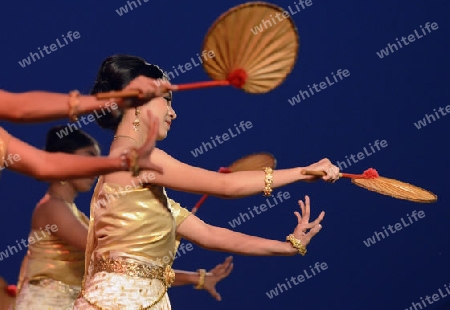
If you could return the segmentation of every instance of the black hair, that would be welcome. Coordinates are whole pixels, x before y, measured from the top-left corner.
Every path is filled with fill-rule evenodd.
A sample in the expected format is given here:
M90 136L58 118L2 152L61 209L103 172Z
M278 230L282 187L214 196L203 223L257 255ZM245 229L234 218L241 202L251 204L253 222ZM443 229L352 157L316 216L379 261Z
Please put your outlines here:
M144 59L136 56L118 54L109 57L104 60L100 68L94 85L91 91L91 95L103 92L116 91L122 90L126 86L134 79L139 76L143 76L155 79L167 78L162 70L158 66L147 63ZM107 113L101 117L96 118L96 121L100 127L107 129L116 130L122 119L123 115L123 111L118 111L121 113Z
M50 152L60 152L72 154L78 150L87 147L98 145L98 143L95 139L85 132L79 129L73 131L67 126L55 126L50 129L47 134L46 142L45 151Z

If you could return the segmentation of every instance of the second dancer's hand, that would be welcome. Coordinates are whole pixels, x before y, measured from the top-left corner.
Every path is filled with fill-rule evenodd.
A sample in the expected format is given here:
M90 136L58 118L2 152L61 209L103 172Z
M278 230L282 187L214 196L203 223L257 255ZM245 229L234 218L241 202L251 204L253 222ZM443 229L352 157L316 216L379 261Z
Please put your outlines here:
M217 301L221 301L221 295L217 292L216 287L217 283L225 278L230 274L233 269L232 257L230 255L222 264L218 264L216 267L209 271L205 279L204 289L210 293L212 297L216 299Z
M127 166L124 161L121 166L127 170L133 171L133 175L137 176L136 172L138 173L143 170L149 170L157 172L162 174L163 170L161 166L156 165L151 162L150 155L154 151L159 132L159 122L158 118L153 115L150 111L147 111L147 115L148 117L147 122L149 130L147 134L147 139L142 146L138 148L134 147L130 149L126 149L119 157L123 160L127 160L128 164ZM137 168L138 172L134 170ZM137 167L135 165L137 162Z

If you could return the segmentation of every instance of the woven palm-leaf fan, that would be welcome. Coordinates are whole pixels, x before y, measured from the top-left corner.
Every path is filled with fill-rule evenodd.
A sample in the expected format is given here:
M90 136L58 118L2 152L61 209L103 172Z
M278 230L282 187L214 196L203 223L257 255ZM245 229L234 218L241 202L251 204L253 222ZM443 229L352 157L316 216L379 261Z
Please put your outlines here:
M251 171L263 169L265 167L271 167L273 170L276 166L276 159L272 154L264 152L260 152L262 153L257 153L246 156L237 160L231 164L228 168L229 172L246 171Z
M200 82L177 85L172 85L174 91L178 91L219 86L233 86L243 90L248 93L267 93L281 84L292 70L296 62L300 43L297 29L291 17L281 8L275 5L263 2L249 2L237 6L222 14L211 26L205 37L202 51L214 51L214 57L203 61L203 67L213 81ZM98 99L133 97L141 95L136 91L116 92L101 93L96 95Z
M298 54L299 44L299 39L296 27L293 21L290 17L279 20L275 19L276 15L280 15L285 11L277 6L262 2L250 2L233 8L218 18L208 32L204 41L203 50L213 50L217 55L204 63L204 67L209 76L216 81L227 81L232 85L242 89L249 93L264 93L273 89L283 82L288 74L292 71Z
M374 169L370 168L360 175L356 174L340 173L340 177L346 178L350 178L352 183L358 186L377 193L393 197L393 198L411 201L419 203L433 203L437 201L437 196L433 193L417 186L394 179L379 176L378 172ZM315 171L303 170L301 174L308 175L324 176L326 173L322 171Z
M239 159L234 162L228 167L221 167L219 170L220 173L231 173L241 171L252 171L261 170L265 167L269 167L275 169L277 163L275 158L271 153L261 152L245 156ZM192 209L192 214L195 214L200 207L204 202L209 195L205 195L201 197L201 198Z

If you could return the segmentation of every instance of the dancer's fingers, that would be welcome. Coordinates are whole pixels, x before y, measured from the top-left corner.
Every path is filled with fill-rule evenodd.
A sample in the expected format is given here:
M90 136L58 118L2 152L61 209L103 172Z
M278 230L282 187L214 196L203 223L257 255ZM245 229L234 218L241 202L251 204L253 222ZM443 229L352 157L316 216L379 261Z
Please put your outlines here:
M299 200L298 203L301 209L301 213L303 217L304 216L306 212L305 205L302 200Z
M310 218L310 200L308 195L306 195L305 198L305 213L303 217L303 221L306 223L308 223Z
M308 229L310 229L318 225L323 219L325 215L325 213L326 212L322 211L316 220L310 223L303 225L305 230Z
M319 224L317 225L312 228L311 229L306 236L309 240L309 241L316 235L321 231L322 227L322 226L323 225Z
M300 214L298 213L300 212L295 211L294 214L297 218L299 226L302 222L302 218Z

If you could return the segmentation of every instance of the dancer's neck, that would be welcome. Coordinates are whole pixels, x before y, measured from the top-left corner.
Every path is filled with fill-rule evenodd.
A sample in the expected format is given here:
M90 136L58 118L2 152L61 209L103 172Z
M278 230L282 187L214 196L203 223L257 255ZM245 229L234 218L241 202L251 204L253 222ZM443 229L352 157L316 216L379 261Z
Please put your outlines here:
M49 188L47 192L50 197L63 201L67 203L74 203L75 198L76 198L78 193L73 187L73 186L67 183L63 185L59 183L54 183L49 186Z
M143 145L146 140L147 136L147 131L142 121L141 121L139 125L138 130L134 130L133 123L135 116L130 117L130 114L126 114L116 130L115 137L122 139L127 136L129 141L133 141L139 147Z

